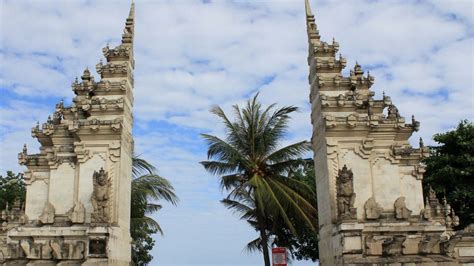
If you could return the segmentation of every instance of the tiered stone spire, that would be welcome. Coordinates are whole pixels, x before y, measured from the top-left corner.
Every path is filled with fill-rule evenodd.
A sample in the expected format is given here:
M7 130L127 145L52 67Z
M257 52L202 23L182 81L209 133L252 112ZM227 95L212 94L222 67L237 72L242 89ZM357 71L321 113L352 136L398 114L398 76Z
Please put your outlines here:
M38 260L60 262L65 264L82 262L86 265L129 265L131 253L129 228L130 218L130 193L133 144L132 129L133 121L132 114L134 81L133 76L134 65L133 50L135 6L132 2L120 44L113 48L106 46L103 51L106 62L100 61L95 67L101 78L97 82L87 67L78 81L77 77L72 84L72 89L76 96L72 100L72 105L67 108L62 100L57 104L54 112L41 126L38 124L32 128L32 136L38 139L41 145L39 154L29 154L25 146L18 156L19 163L26 166L25 181L27 186L26 207L24 215L15 214L14 228L7 232L5 245L0 240L0 251L8 262L20 263Z
M314 155L318 200L320 260L322 265L363 264L374 264L397 262L421 262L450 261L448 252L442 250L452 244L448 238L442 239L459 221L447 204L431 203L424 206L421 180L424 172L424 166L421 162L422 158L428 156L428 149L421 143L419 148L413 148L408 140L414 131L418 131L420 124L412 115L411 121L406 121L389 97L384 93L382 99L374 98L375 93L370 89L374 83L374 77L364 72L361 65L357 62L347 77L341 74L346 65L346 59L337 54L340 45L334 40L330 44L321 40L308 0L305 0L306 22L309 47L308 61L309 69L310 99L312 107L311 119L313 126L312 142ZM432 216L433 208L437 208L436 217ZM391 256L402 256L395 259Z

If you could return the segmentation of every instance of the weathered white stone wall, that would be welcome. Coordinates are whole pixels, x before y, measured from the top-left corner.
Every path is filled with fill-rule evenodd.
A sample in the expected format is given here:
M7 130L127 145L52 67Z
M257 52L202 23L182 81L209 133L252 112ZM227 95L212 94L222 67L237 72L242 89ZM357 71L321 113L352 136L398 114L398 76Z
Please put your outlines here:
M398 169L398 165L393 165L390 161L383 157L379 157L374 161L372 169L374 186L374 193L376 201L386 210L393 209L393 205L396 199L401 196L400 183L400 178Z
M49 201L54 207L57 214L64 214L68 211L73 207L74 188L75 178L75 170L71 163L61 163L57 168L51 170L49 186Z
M27 186L27 190L25 208L25 213L29 219L33 220L38 219L41 214L44 207L48 200L49 188L48 182L49 176L49 172L44 173L34 173L33 175L37 177L44 177L38 180L34 180L31 184Z

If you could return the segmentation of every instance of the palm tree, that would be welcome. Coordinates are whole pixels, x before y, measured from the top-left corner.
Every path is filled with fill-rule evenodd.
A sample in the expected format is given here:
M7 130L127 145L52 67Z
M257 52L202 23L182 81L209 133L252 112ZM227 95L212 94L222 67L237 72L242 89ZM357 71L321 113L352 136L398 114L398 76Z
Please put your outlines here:
M159 224L152 218L146 215L151 214L161 209L162 205L154 203L159 200L165 200L176 206L178 200L173 187L168 180L156 174L156 168L146 161L138 156L134 155L132 159L132 173L131 196L131 209L130 232L133 240L132 247L132 258L135 265L146 265L153 257L147 253L154 247L154 241L150 235L159 232L163 235L163 231Z
M240 109L238 105L233 106L235 120L231 121L220 107L215 107L210 111L219 117L225 125L226 135L225 139L207 134L201 134L208 144L208 160L200 163L211 173L220 176L221 187L230 193L222 202L226 207L242 214L240 218L245 220L259 232L259 237L248 244L247 249L262 251L266 266L270 266L269 249L271 235L283 224L291 232L296 234L298 226L303 224L315 231L316 223L315 193L305 183L289 176L290 170L299 166L302 162L298 158L311 149L308 141L302 141L280 148L280 143L287 130L290 113L297 111L297 107L289 106L274 110L276 103L263 110L256 96L248 100L245 109Z

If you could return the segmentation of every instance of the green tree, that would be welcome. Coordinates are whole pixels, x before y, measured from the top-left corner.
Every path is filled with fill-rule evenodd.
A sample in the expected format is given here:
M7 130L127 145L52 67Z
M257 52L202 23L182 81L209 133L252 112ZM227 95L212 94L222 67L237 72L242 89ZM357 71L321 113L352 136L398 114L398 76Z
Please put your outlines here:
M0 210L5 210L7 203L11 209L13 203L17 198L20 202L25 203L26 192L25 185L22 174L16 174L11 171L7 171L6 177L0 175Z
M293 234L283 223L282 225L276 227L275 238L274 243L278 246L284 246L288 248L292 256L298 260L310 260L315 261L319 258L318 241L318 235L311 228L304 224L297 227L297 234ZM316 185L314 167L314 161L311 159L301 159L301 166L290 171L289 176L290 177L307 184L316 197ZM313 202L315 208L317 208L317 197Z
M135 265L147 265L154 258L149 253L155 243L151 236L159 231L163 236L163 232L159 224L152 218L147 216L161 209L161 205L155 203L156 201L165 200L176 206L178 199L170 182L156 173L156 168L146 161L135 155L132 160L132 173L131 196L131 212L130 231L132 239L132 260Z
M275 103L263 109L256 96L248 100L246 108L240 109L237 105L233 106L235 120L231 121L220 107L216 106L210 111L222 120L225 126L226 134L225 140L208 134L201 134L208 144L208 161L201 162L205 169L211 173L220 176L220 183L222 188L229 192L228 196L222 201L228 208L241 214L240 218L245 220L259 232L259 237L247 244L248 250L259 250L263 253L264 265L269 266L270 262L268 249L277 226L284 224L291 233L297 234L299 225L305 224L315 232L316 222L315 194L308 185L296 179L287 177L290 169L300 166L302 161L297 159L311 149L308 141L302 141L280 148L281 142L286 134L291 112L297 111L297 107L289 106L281 108L275 110Z
M430 185L439 195L445 197L460 218L460 224L457 228L462 228L474 222L474 127L473 123L463 119L458 125L456 129L445 133L435 134L434 139L440 146L429 147L431 152L430 156L424 160L427 166L423 182L424 183L425 195Z

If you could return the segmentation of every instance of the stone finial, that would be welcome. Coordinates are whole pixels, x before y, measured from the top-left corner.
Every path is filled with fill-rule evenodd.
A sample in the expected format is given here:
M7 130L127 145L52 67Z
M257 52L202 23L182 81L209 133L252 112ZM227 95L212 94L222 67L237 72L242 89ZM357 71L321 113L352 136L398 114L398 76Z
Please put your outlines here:
M408 219L411 215L412 211L407 208L406 205L405 201L405 197L398 197L394 204L395 214L395 218L398 219Z
M437 208L440 204L435 191L432 187L433 186L429 186L428 197L428 202L432 209L433 208Z
M122 44L133 44L134 30L134 25L135 9L135 5L133 1L131 4L131 5L128 18L126 20L123 36L122 34Z
M345 164L341 170L340 168L337 178L337 197L338 215L341 220L352 219L356 219L356 208L354 208L355 197L356 195L353 188L353 174L352 172Z
M314 16L311 10L310 5L308 0L305 0L305 1L306 23L307 27L308 40L315 40L319 41L320 39L319 30L318 32L317 27L315 21Z
M85 81L90 81L91 79L91 74L88 68L87 67L84 71L82 76L81 77L82 80Z
M424 147L424 143L422 137L420 137L419 140L419 146L422 150Z
M383 210L383 209L376 201L374 197L372 197L368 199L364 205L366 217L367 220L375 220L379 218Z
M311 8L311 7L308 0L305 0L305 8L306 16L313 16L313 14Z
M16 211L20 211L22 207L21 208L22 204L21 206L21 200L18 198L17 197L14 201L13 205L12 210Z
M354 67L354 74L357 75L363 75L363 71L361 65L360 66L356 60L356 63Z
M25 143L22 150L22 153L25 155L27 155L27 146Z
M389 104L388 111L388 116L386 117L390 118L394 118L396 119L400 118L400 115L398 109L395 105L391 104L390 106Z
M415 116L413 114L412 116L412 123L411 125L414 131L419 131L420 126L420 122L415 120Z

